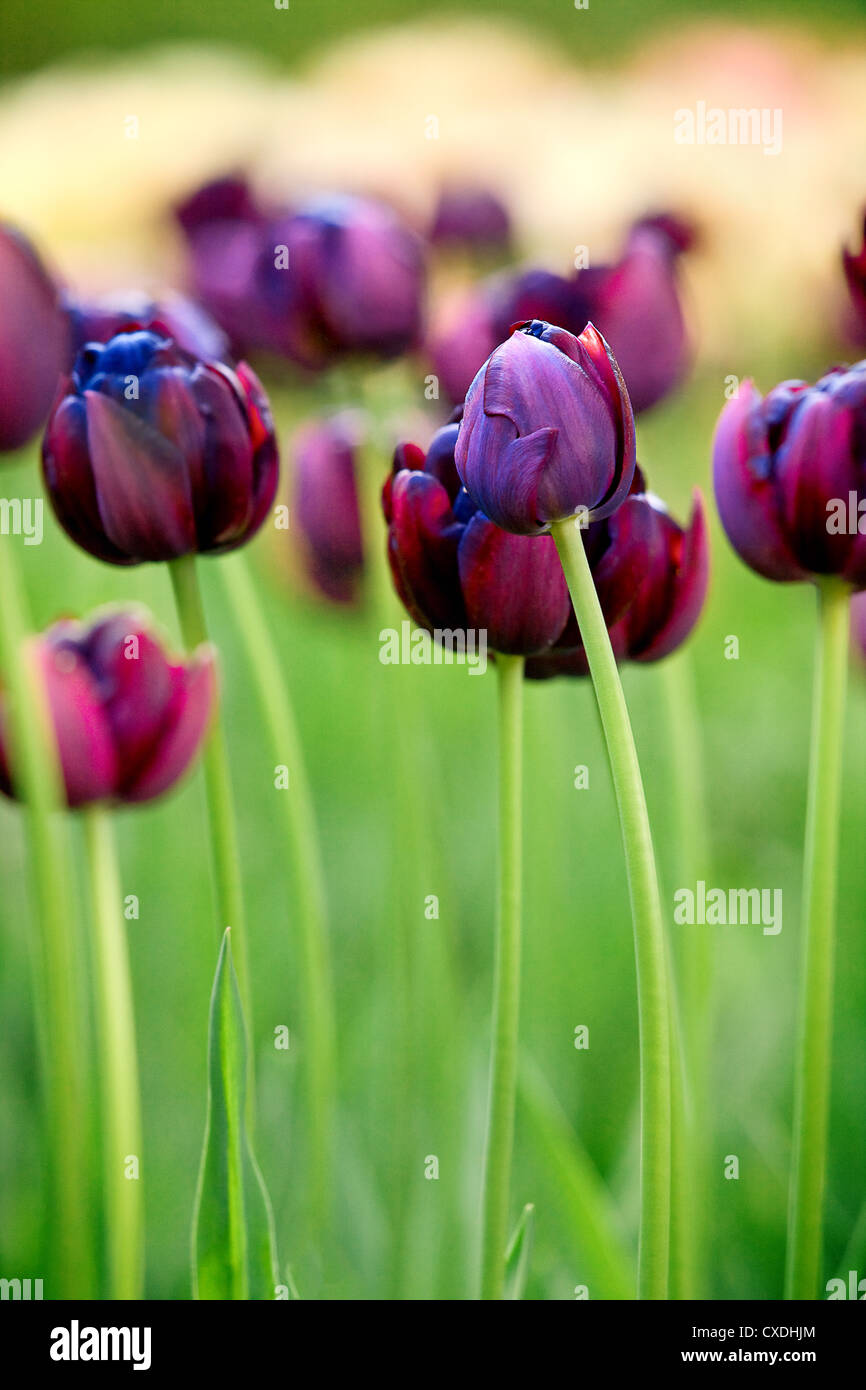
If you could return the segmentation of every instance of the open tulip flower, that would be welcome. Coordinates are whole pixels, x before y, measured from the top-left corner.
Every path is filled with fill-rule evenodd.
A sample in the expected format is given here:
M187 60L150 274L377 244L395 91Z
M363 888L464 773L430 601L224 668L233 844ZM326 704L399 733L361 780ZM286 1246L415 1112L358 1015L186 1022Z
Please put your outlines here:
M235 369L194 357L157 329L122 332L104 345L91 343L82 349L53 409L43 443L43 467L48 492L59 521L71 538L97 558L120 565L169 560L196 553L220 553L238 548L259 529L272 504L278 481L278 456L268 401L256 377L244 363Z
M430 631L483 630L492 650L521 657L547 649L561 635L569 615L568 592L552 538L511 535L492 522L473 502L461 484L454 461L455 444L464 427L456 422L444 426L435 436L426 455L414 444L403 444L396 450L393 475L386 482L383 499L388 529L388 551L395 587L411 618Z
M58 382L68 363L71 335L60 301L57 287L29 242L14 229L0 222L0 396L0 454L20 448L44 424L56 392Z
M705 513L701 495L696 491L689 525L684 530L671 516L660 499L646 491L642 470L636 469L630 496L612 516L590 526L583 537L616 659L648 663L659 660L676 650L686 639L697 622L705 600L709 574L709 555ZM532 678L588 674L588 664L573 612L568 625L552 651L527 661L527 675Z
M518 534L539 535L553 525L583 512L589 521L610 515L622 503L631 486L635 465L634 417L624 381L610 348L591 323L578 338L558 326L536 320L520 325L479 370L469 390L455 451L456 465L465 486L475 503L497 524Z
M134 803L151 800L171 788L187 770L201 747L215 702L216 687L214 661L210 650L204 647L183 661L171 661L141 610L108 609L85 624L64 619L33 640L54 726L67 803L72 808L100 802ZM13 795L6 745L5 710L0 703L0 791Z

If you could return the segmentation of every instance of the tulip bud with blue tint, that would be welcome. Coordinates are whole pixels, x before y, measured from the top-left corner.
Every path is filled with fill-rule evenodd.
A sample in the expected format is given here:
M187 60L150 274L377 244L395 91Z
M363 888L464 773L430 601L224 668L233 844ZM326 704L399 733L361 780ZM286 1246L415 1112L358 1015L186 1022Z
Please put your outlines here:
M337 602L352 602L357 598L364 562L364 551L356 474L361 435L361 425L357 414L347 411L326 419L310 423L299 431L294 444L294 480L295 514L303 539L307 568L311 579L325 596Z
M590 526L583 536L599 598L617 661L653 662L670 654L684 642L696 624L705 600L709 574L709 550L703 502L696 490L689 526L683 530L655 495L647 492L641 470L636 469L632 491L614 515ZM586 658L574 614L554 650L528 662L527 675L537 679L557 675L584 675L589 673Z
M13 228L0 223L0 453L14 450L26 443L46 421L61 376L68 364L70 345L69 328L60 304L57 287L30 244Z
M172 560L189 553L219 553L239 547L260 528L272 503L278 482L278 456L268 401L257 379L244 363L233 370L221 363L200 361L158 331L141 330L117 335L105 345L91 344L82 349L50 417L43 444L43 468L49 496L61 525L78 545L102 560L121 565Z
M429 631L485 631L488 646L502 653L523 656L548 649L563 632L571 606L553 538L517 536L503 531L478 509L461 486L454 461L454 448L462 426L455 422L443 427L434 438L426 455L415 444L400 445L395 454L394 471L384 487L383 502L388 528L389 558L396 591L413 620Z
M836 367L814 385L801 381L784 381L763 398L751 381L744 382L722 411L716 430L713 453L714 488L721 521L733 548L752 569L772 580L790 582L837 576L856 588L866 587L866 361L851 367Z
M442 189L431 224L430 239L434 245L461 248L483 252L508 250L512 233L510 216L503 202L489 189L470 186L453 186Z
M539 535L556 523L582 513L587 520L600 519L615 511L629 491L635 468L634 420L626 388L611 349L590 323L579 338L549 323L534 321L520 326L480 369L468 393L454 457L462 480L474 503L500 527L518 534Z
M210 315L196 302L177 292L168 291L155 300L140 291L123 291L92 300L82 299L69 294L64 295L63 302L71 326L72 350L69 366L73 364L78 352L90 342L106 343L118 334L143 329L155 330L173 339L180 348L204 359L224 361L230 356L229 338Z
M99 802L134 803L151 800L171 788L187 770L202 745L217 696L213 654L205 647L181 661L171 661L142 610L110 609L96 615L89 623L61 620L31 642L43 681L54 728L67 802L71 808ZM14 774L7 749L5 700L0 694L0 791L13 796Z

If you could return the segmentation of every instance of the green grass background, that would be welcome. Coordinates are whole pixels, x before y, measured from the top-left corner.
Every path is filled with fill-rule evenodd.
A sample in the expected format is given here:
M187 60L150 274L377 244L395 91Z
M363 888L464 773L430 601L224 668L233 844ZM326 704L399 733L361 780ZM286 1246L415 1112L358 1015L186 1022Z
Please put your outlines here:
M240 817L254 999L258 1105L257 1152L274 1201L282 1261L291 1260L302 1294L355 1298L467 1296L475 1266L490 1002L495 858L495 679L448 668L383 669L371 615L337 613L299 594L286 578L277 551L298 539L268 531L250 548L260 592L292 688L313 787L327 873L339 1020L338 1207L332 1239L311 1250L305 1241L305 1152L299 1078L303 1055L292 893L273 800L273 763L214 561L202 564L207 608L223 660L225 710ZM709 1227L701 1253L710 1298L781 1296L790 1123L801 865L815 605L810 589L769 585L738 564L714 524L711 598L689 649L697 689L712 851L709 862L685 880L676 830L669 722L661 668L628 668L625 677L656 835L670 932L713 932L717 977L710 1094ZM566 1178L585 1159L606 1185L628 1256L634 1258L637 1203L637 1028L631 929L616 816L590 690L584 682L527 687L524 1051L566 1116L569 1141L558 1149L524 1104L518 1114L513 1210L534 1201L538 1219L528 1297L567 1300L585 1282L594 1298L610 1288ZM219 941L208 872L200 772L162 804L117 815L124 892L140 896L141 919L129 923L143 1093L148 1297L189 1297L188 1231L204 1121L207 1006ZM866 862L866 675L855 664L846 730L838 973L825 1278L852 1267L866 1273L864 1092L866 1088ZM42 1265L43 1165L29 980L30 923L20 813L0 804L0 1274L52 1278ZM54 7L43 25L33 7L4 0L2 66L21 71L66 51L197 34L263 44L247 5L129 5ZM168 575L155 567L116 572L78 553L47 516L44 546L18 550L37 624L111 600L144 600L176 637ZM723 400L721 379L705 376L639 426L639 451L654 486L683 517L693 484L707 488L711 432ZM775 938L754 927L673 927L673 891L698 876L717 886L782 888L785 926ZM684 4L594 4L582 18L582 56L617 53L663 19L695 8ZM330 5L292 0L294 57L354 25L428 10L420 4ZM4 466L4 495L37 496L36 450ZM567 33L568 6L535 0L532 18ZM793 343L781 375L821 369ZM86 911L69 914L86 965ZM276 413L285 428L299 403L280 391ZM290 1052L273 1049L275 1026L292 1029ZM822 14L817 5L787 5L756 11ZM589 790L573 789L575 764L590 767ZM576 1025L590 1026L590 1050L574 1050ZM739 1156L740 1180L723 1179L725 1157ZM439 895L439 921L425 919L425 895ZM755 17L756 6L722 5L719 13ZM439 1157L439 1181L424 1179L427 1156ZM725 660L725 638L739 637L739 660ZM742 363L765 386L761 362ZM836 3L840 23L857 7ZM526 15L525 5L490 6Z

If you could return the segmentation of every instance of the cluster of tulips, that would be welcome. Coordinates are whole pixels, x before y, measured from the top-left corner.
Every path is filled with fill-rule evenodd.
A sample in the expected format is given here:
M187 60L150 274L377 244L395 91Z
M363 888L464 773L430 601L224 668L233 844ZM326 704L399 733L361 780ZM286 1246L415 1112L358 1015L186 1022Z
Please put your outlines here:
M482 1187L480 1296L504 1297L518 1052L521 874L521 707L523 678L590 677L596 692L616 796L633 914L641 1068L641 1197L637 1295L658 1300L670 1294L672 1206L687 1199L672 1173L672 1145L695 1140L680 1085L693 1063L680 1030L646 802L618 664L656 662L680 648L698 621L708 588L709 558L705 507L698 491L686 526L650 490L637 459L635 413L654 407L683 382L693 356L678 284L678 262L694 243L694 229L669 214L643 217L631 227L619 262L568 273L502 269L468 288L431 327L424 320L425 283L431 248L477 266L506 256L513 236L505 207L485 190L448 190L424 239L386 205L345 195L289 206L263 205L239 176L205 185L175 210L189 248L189 291L90 302L58 288L30 245L10 228L0 229L0 450L17 450L41 430L44 484L57 520L74 544L111 566L168 565L187 653L171 658L149 615L131 607L104 609L83 622L64 618L30 638L8 538L0 542L2 694L0 698L0 789L27 803L46 985L45 1102L58 1154L50 1198L73 1294L90 1291L79 1240L84 1184L76 1170L77 1094L54 1084L52 1059L73 1046L62 894L45 886L59 874L54 807L62 801L86 818L104 1085L101 1114L109 1294L140 1297L143 1276L141 1196L121 1168L140 1145L134 1015L108 809L165 794L203 751L221 929L226 928L213 998L209 1121L195 1216L194 1290L202 1297L273 1297L292 1284L280 1275L268 1202L245 1129L255 1098L243 1041L250 996L231 780L218 708L217 666L198 587L196 559L242 548L270 518L278 493L278 446L267 397L247 357L291 378L300 399L317 399L318 381L336 382L344 398L296 434L293 497L310 581L331 601L354 604L380 561L412 621L442 642L481 631L494 655L500 695L500 855L488 1123ZM807 843L802 1016L787 1274L788 1297L818 1296L829 1076L840 747L851 594L866 586L866 536L827 525L835 499L866 499L866 363L833 370L815 385L786 381L764 397L748 382L723 409L714 447L715 490L724 531L747 565L770 580L814 582L821 608ZM278 763L290 747L294 789L286 804L286 838L300 884L296 911L305 975L312 1209L329 1220L336 1025L330 979L326 902L303 763L284 680L240 556L226 570L226 598L237 611ZM373 428L349 408L375 362L430 365L453 411L425 447L397 440L391 467L369 459ZM844 260L855 306L866 307L866 250ZM265 1233L237 1250L238 1220Z

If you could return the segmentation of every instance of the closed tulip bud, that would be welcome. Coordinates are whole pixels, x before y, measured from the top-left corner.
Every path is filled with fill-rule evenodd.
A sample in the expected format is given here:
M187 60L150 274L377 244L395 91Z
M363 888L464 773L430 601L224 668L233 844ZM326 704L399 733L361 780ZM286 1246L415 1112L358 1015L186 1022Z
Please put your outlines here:
M14 450L26 443L46 421L61 375L67 366L70 347L69 328L60 304L57 288L31 245L11 227L0 224L0 453Z
M462 248L484 252L508 250L512 233L510 216L503 202L490 190L477 187L451 187L443 190L439 198L431 224L430 239L434 245Z
M667 656L684 642L696 624L705 600L709 573L709 550L703 502L696 490L689 527L682 529L657 497L647 492L641 470L636 469L632 491L614 515L589 527L583 538L616 660L651 662ZM557 675L586 675L589 669L573 613L555 649L527 664L527 674L535 679Z
M722 411L715 435L713 457L715 494L722 524L734 549L751 568L769 579L785 582L837 576L858 589L866 585L866 361L851 367L836 367L814 385L799 381L782 382L764 398L750 380L744 383Z
M313 423L300 430L295 442L295 514L303 537L308 571L312 580L325 596L338 602L351 602L356 598L363 567L364 553L356 474L358 449L361 441L358 417L349 411Z
M179 347L195 356L210 360L226 361L230 352L229 338L206 311L192 299L171 290L155 300L138 291L124 291L93 300L85 300L66 294L63 302L71 327L71 355L68 367L72 366L79 351L90 342L105 343L120 333L128 333L137 329L150 329L172 338Z
M477 506L498 525L517 534L539 535L553 524L583 512L589 521L611 515L630 490L635 464L634 417L621 373L607 343L590 323L578 339L563 329L536 320L521 326L490 357L477 374L467 396L455 454L457 467L466 489Z
M199 360L157 331L141 330L117 335L105 345L90 344L81 351L51 415L42 447L46 486L58 519L73 540L99 559L121 565L171 560L190 553L219 553L237 548L258 531L274 499L278 477L278 455L267 399L256 377L244 363L233 370L223 364Z
M183 661L171 662L141 610L109 610L95 616L87 625L64 619L31 641L50 709L68 806L77 807L98 802L134 803L151 800L171 788L189 767L202 744L215 702L216 679L212 653L204 647ZM0 695L0 791L14 795L6 737L6 703Z
M426 455L416 445L402 445L396 450L394 472L385 485L383 500L388 529L389 557L396 590L412 618L428 631L485 630L489 647L504 654L525 655L545 650L562 634L570 609L567 587L552 538L535 539L506 533L479 510L461 486L454 461L454 447L462 427L453 422L438 431Z

